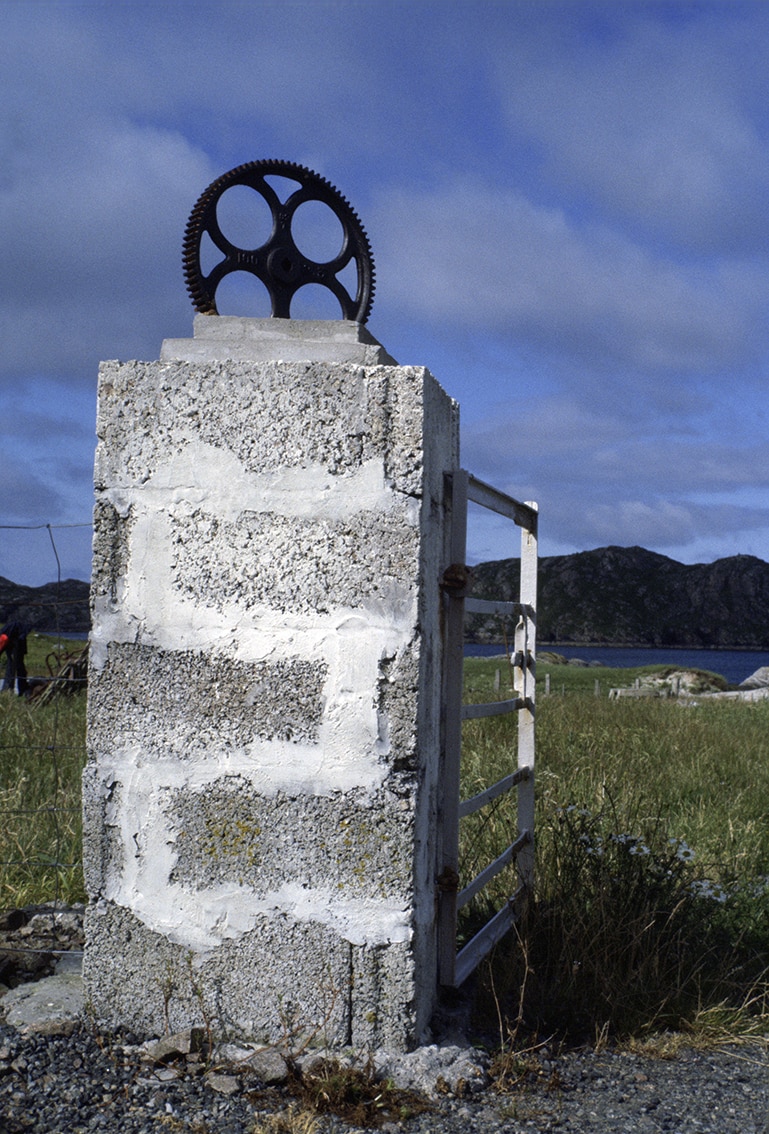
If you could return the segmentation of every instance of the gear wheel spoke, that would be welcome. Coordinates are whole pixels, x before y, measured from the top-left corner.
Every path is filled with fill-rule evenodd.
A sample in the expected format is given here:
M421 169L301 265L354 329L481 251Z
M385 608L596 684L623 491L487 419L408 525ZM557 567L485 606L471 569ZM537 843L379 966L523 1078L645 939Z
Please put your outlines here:
M325 178L302 166L278 160L262 160L241 165L218 178L201 194L190 215L184 235L183 261L186 286L196 311L207 314L217 314L216 289L223 278L232 272L245 271L257 277L269 291L272 317L289 318L292 298L299 289L307 284L318 284L330 290L340 304L342 318L365 323L370 313L375 285L374 265L369 242L360 220L344 197ZM272 219L272 230L267 240L256 248L241 248L224 236L217 218L217 204L224 193L234 185L244 185L256 191L268 205ZM302 253L294 240L292 222L298 208L309 201L317 201L329 208L341 225L343 236L341 251L329 261L316 261ZM205 275L201 265L201 241L206 234L223 258ZM284 177L300 184L283 203L266 178L271 175ZM351 262L355 262L357 283L354 296L338 276Z

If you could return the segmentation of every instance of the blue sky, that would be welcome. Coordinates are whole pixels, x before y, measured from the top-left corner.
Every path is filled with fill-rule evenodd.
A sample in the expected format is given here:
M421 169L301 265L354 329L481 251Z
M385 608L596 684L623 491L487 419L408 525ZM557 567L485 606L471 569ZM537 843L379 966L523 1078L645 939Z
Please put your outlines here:
M33 585L55 577L51 528L64 577L89 575L90 533L91 510L96 378L99 359L157 358L163 338L190 336L193 314L181 271L181 241L189 211L207 184L240 162L277 157L318 170L350 200L367 229L376 262L377 288L369 329L402 364L426 364L462 408L462 463L483 478L541 507L541 553L561 554L609 544L641 545L688 563L746 552L769 560L769 440L765 390L769 355L769 5L762 2L606 3L497 0L178 0L0 0L0 575ZM473 559L515 555L515 536L501 525L477 522L470 538Z

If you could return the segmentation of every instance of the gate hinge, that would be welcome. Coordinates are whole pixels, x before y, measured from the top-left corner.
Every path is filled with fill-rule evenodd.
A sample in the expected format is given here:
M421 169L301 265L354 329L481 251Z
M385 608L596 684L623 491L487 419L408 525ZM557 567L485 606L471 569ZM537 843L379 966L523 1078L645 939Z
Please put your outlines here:
M445 867L436 880L439 890L444 893L456 893L459 888L459 876L456 870L451 867Z
M473 570L465 564L455 563L446 568L441 579L441 588L458 598L467 595L473 587Z

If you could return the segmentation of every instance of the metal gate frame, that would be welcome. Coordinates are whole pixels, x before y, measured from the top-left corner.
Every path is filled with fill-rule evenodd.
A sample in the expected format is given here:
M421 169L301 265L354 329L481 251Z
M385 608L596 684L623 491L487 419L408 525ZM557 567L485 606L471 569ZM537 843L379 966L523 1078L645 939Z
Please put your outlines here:
M534 884L535 660L536 656L537 546L538 505L520 502L481 481L463 469L445 476L445 500L449 532L449 565L443 576L444 627L442 824L438 884L438 973L440 985L458 988L512 926ZM470 598L471 572L466 566L467 509L469 500L510 519L521 528L520 602L500 602ZM515 699L463 706L464 620L466 612L517 616L513 661ZM517 761L516 769L482 792L465 801L460 800L461 733L463 720L514 712L518 714ZM459 821L517 787L517 839L494 861L460 891L459 887ZM457 913L490 881L514 860L518 870L518 887L504 905L462 949L457 953Z

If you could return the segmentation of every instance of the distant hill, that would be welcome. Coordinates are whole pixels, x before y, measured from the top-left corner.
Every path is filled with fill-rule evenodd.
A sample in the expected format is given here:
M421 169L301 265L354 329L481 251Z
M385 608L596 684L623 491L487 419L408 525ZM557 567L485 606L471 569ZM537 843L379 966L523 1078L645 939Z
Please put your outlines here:
M564 556L542 557L539 562L538 641L542 643L666 646L769 649L769 564L747 554L721 559L711 564L686 565L642 548L609 547ZM34 587L22 586L0 577L0 627L12 618L24 622L29 629L83 634L90 629L89 584L76 579ZM483 598L518 599L519 559L486 562L474 567L474 595ZM466 623L469 641L496 642L502 641L499 620L471 615Z
M80 580L67 579L59 583L55 582L36 587L23 586L0 576L0 627L10 620L22 622L29 630L68 633L87 633L90 628L89 599L89 584Z
M612 546L565 556L542 557L539 563L537 638L540 643L557 643L769 649L769 564L753 556L742 555L721 559L711 564L686 565L642 548ZM474 569L474 596L518 600L519 559L482 563ZM500 641L499 623L483 616L468 617L468 635L471 641L491 642Z

